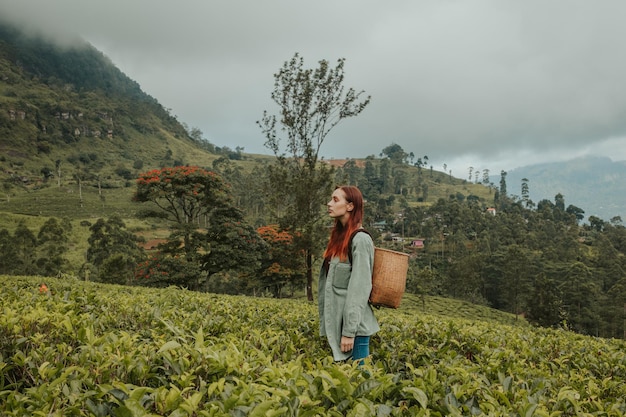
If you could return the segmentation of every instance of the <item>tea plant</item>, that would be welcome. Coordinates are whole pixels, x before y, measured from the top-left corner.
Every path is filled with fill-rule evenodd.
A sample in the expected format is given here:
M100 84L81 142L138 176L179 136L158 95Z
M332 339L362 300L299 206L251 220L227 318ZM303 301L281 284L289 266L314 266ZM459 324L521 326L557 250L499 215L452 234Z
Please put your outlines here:
M4 416L410 416L465 416L469 415L544 416L590 415L619 416L626 415L626 358L624 341L591 338L564 331L533 328L504 322L423 313L410 303L398 310L375 310L383 330L372 339L372 356L360 367L352 363L333 363L326 341L319 337L316 306L303 300L282 300L206 294L173 288L157 289L97 284L72 280L46 279L48 290L39 291L41 277L0 277L0 414Z

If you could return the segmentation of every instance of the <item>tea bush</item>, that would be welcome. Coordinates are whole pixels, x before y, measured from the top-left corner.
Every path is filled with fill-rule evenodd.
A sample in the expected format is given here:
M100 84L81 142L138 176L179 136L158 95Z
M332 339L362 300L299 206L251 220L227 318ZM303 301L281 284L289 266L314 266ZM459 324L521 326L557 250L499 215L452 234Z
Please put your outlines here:
M7 416L437 416L491 415L496 416L558 416L581 415L622 416L626 414L626 342L587 337L564 331L533 328L495 321L425 314L410 306L396 310L375 310L383 330L372 339L372 356L360 367L352 363L333 363L325 339L319 338L316 305L302 300L283 300L207 294L173 288L157 289L98 284L68 279L45 279L49 290L40 292L41 277L0 277L1 306L0 325L0 415Z

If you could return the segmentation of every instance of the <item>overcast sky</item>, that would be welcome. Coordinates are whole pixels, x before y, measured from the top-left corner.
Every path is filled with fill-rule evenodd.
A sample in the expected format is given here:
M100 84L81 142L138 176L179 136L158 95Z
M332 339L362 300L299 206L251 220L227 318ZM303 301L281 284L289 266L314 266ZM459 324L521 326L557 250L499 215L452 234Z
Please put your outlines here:
M385 146L396 143L417 156L427 155L434 168L442 171L444 162L456 177L465 177L470 166L493 173L535 163L563 160L584 155L600 155L626 161L626 23L626 2L619 0L482 0L375 0L247 0L118 0L96 1L74 0L0 0L0 17L64 40L74 32L108 56L119 68L186 125L201 129L206 139L219 146L242 147L246 153L269 153L256 122L266 110L276 114L279 108L269 99L274 83L273 74L298 51L308 67L316 67L320 59L333 63L345 57L345 86L373 96L370 105L357 117L345 119L327 138L320 151L327 159L378 155Z

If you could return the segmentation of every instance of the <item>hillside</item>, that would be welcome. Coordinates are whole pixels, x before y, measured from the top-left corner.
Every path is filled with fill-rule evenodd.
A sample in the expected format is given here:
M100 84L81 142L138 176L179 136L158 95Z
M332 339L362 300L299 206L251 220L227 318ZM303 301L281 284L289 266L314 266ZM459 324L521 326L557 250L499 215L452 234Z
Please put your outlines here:
M75 46L61 48L39 38L27 37L12 27L0 25L0 180L3 184L2 210L27 215L68 216L74 219L102 217L120 213L125 218L133 218L137 207L130 204L131 191L125 189L140 172L165 166L188 164L214 168L213 163L220 157L223 174L235 173L241 178L274 158L267 155L216 154L211 144L194 136L152 97L141 90L140 86L121 72L108 58L88 44L78 41ZM492 192L481 185L468 183L439 172L405 165L394 169L394 176L402 175L409 190L408 204L430 204L441 197L478 195L488 205ZM428 196L418 197L417 185L428 188ZM348 160L325 161L340 169ZM361 159L355 165L362 168L365 162ZM234 192L249 193L236 187Z
M554 202L554 198L559 192L564 196L566 206L571 204L584 210L586 218L593 215L609 222L614 216L619 216L626 221L626 161L612 161L608 158L588 156L563 162L535 164L514 169L507 173L507 189L509 193L519 195L521 191L520 187L522 178L528 179L530 197L535 204L544 199ZM499 179L493 182L498 183Z
M142 206L132 202L134 180L138 174L155 168L185 164L196 165L218 170L231 183L235 199L256 225L266 224L267 218L260 218L258 207L264 204L263 176L266 171L264 167L274 156L211 152L212 144L194 136L152 97L142 91L139 85L121 72L108 58L91 46L78 40L74 47L61 48L38 38L26 37L10 26L0 26L0 180L2 184L0 203L0 228L13 233L20 222L25 222L35 234L48 216L67 219L72 225L67 257L71 263L66 271L76 273L84 263L90 224L101 218L119 215L132 230L148 240L164 237L163 225L136 218ZM485 204L492 204L492 190L432 170L422 169L404 164L387 166L387 180L402 178L403 197L392 195L394 185L388 184L384 198L394 204L397 211L402 204L415 207L431 204L441 198L477 196ZM339 176L346 161L327 161L336 166ZM362 172L365 160L354 161ZM378 159L373 161L377 167L384 162ZM337 177L338 183L351 180ZM389 207L389 215L396 213Z
M213 162L225 155L229 160L224 171L248 173L272 159L266 155L234 155L213 153L214 147L200 137L194 136L152 97L141 90L140 86L124 74L103 54L85 42L77 41L75 46L61 48L39 38L25 36L10 26L0 25L0 180L3 184L4 204L0 209L16 213L43 215L68 215L86 218L109 215L117 210L118 202L124 207L121 213L129 213L125 206L129 193L115 191L126 186L141 172L160 167L187 164L213 168ZM481 185L468 183L435 171L419 175L420 169L406 165L393 173L403 175L410 195L407 202L411 205L429 204L440 198L476 195L487 205L493 199L492 192ZM106 190L106 204L101 204L102 190ZM45 190L36 197L31 192ZM326 161L340 167L339 161ZM68 205L63 207L64 200L70 200ZM97 187L97 196L92 198Z
M72 47L60 48L42 39L23 36L16 29L0 24L0 178L4 185L4 191L37 188L48 182L65 183L80 178L84 180L97 180L109 186L115 186L121 181L133 178L143 169L189 163L206 165L215 157L190 138L185 128L153 98L141 90L140 86L117 69L111 61L87 43L78 43Z

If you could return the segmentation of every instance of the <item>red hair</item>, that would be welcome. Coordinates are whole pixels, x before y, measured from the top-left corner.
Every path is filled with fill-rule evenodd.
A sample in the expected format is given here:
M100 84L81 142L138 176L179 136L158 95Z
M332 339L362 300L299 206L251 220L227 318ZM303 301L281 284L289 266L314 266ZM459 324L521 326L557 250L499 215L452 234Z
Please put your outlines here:
M363 197L361 192L356 186L340 186L339 188L343 191L347 202L353 204L353 209L350 213L348 220L345 226L336 217L327 247L324 253L324 258L329 259L333 257L339 256L342 261L348 258L348 248L350 237L354 231L361 227L363 219Z

